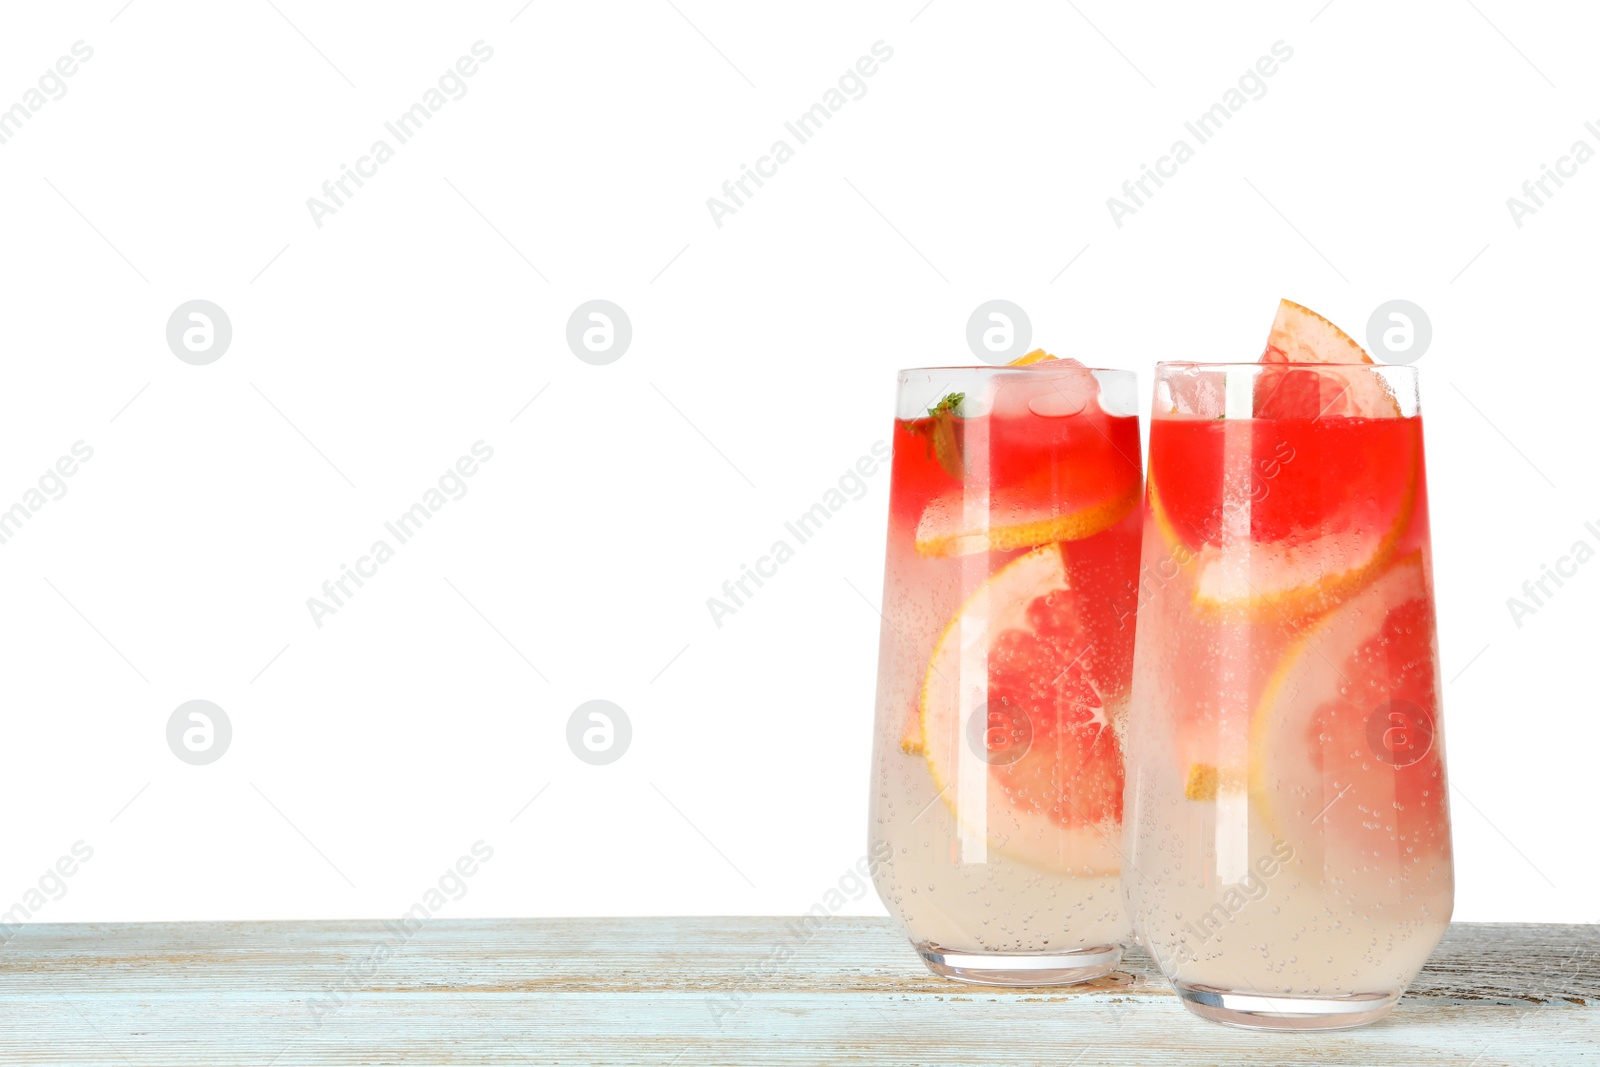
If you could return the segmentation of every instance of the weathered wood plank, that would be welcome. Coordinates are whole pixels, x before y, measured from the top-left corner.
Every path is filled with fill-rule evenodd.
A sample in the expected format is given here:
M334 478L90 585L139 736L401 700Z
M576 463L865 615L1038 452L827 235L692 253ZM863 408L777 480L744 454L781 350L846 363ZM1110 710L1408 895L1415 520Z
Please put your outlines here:
M1362 1031L1319 1035L1261 1034L1207 1024L1188 1016L1140 952L1116 976L1069 990L1000 991L953 984L930 976L886 919L834 918L805 928L786 918L438 920L410 935L379 922L36 925L22 928L0 955L0 1064L480 1064L792 1064L1227 1064L1600 1063L1600 927L1457 924L1392 1018Z

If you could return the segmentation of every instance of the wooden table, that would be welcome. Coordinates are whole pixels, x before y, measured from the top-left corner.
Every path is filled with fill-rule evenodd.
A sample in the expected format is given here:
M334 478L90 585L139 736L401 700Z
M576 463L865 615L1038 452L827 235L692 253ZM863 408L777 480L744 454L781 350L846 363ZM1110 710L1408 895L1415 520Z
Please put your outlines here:
M1363 1030L1320 1034L1262 1034L1206 1023L1188 1015L1137 950L1118 974L1074 989L1000 991L951 983L929 975L886 919L830 918L806 930L783 918L436 920L412 932L376 921L35 925L22 927L0 951L0 1063L96 1065L607 1064L1052 1064L1228 1064L1539 1064L1600 1063L1600 926L1456 925L1392 1018Z

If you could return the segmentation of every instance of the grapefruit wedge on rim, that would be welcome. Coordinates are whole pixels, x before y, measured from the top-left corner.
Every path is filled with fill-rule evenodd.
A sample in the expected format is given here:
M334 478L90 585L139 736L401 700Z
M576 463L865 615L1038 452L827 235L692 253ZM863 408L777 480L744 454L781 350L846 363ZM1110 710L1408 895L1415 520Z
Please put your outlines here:
M1396 851L1414 863L1450 850L1445 773L1439 736L1434 617L1421 553L1414 553L1394 562L1374 583L1322 619L1302 636L1269 682L1251 726L1249 792L1271 831L1319 864L1327 861L1344 870Z
M1375 365L1370 355L1346 333L1323 316L1293 301L1282 299L1279 306L1260 363L1273 366L1262 371L1255 385L1254 410L1258 418L1308 417L1313 418L1329 415L1380 417L1401 415L1399 405L1383 378L1365 369L1340 370L1337 364ZM1308 364L1329 364L1326 368Z
M1078 617L1062 546L1052 543L1013 559L977 588L937 641L922 687L919 704L923 752L935 787L965 834L978 836L1004 855L1043 870L1083 876L1114 874L1120 867L1114 842L1121 821L1124 772L1120 747L1094 674L1097 662L1090 636Z

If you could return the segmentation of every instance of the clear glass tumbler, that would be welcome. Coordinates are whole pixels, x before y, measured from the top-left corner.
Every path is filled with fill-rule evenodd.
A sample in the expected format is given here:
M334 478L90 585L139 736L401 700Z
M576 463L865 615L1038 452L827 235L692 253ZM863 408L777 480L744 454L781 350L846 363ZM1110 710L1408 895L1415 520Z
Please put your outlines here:
M1208 1019L1262 1028L1309 1029L1354 1027L1386 1016L1441 939L1453 909L1452 851L1442 737L1423 441L1415 369L1398 365L1158 364L1151 429L1133 690L1129 713L1125 888L1138 935L1190 1010Z
M1142 476L1135 379L1131 372L1086 368L1069 360L1027 366L906 370L900 373L894 437L870 818L871 855L888 857L875 868L876 889L932 971L954 979L1001 985L1044 985L1084 981L1114 969L1130 931L1118 879L1124 775L1120 729L1131 676Z

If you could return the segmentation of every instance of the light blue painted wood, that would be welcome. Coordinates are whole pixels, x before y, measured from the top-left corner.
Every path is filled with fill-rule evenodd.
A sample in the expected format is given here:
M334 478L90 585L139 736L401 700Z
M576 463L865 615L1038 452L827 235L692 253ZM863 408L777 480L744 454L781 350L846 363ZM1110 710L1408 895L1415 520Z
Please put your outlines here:
M440 920L412 933L378 922L27 925L0 953L0 1064L108 1065L591 1064L1085 1064L1372 1064L1387 1067L1424 1063L1557 1065L1600 1062L1600 932L1593 926L1456 925L1392 1018L1362 1031L1308 1035L1255 1033L1205 1023L1188 1015L1138 952L1116 976L1073 989L1002 991L953 984L930 976L886 919L833 918L810 932L783 918Z

